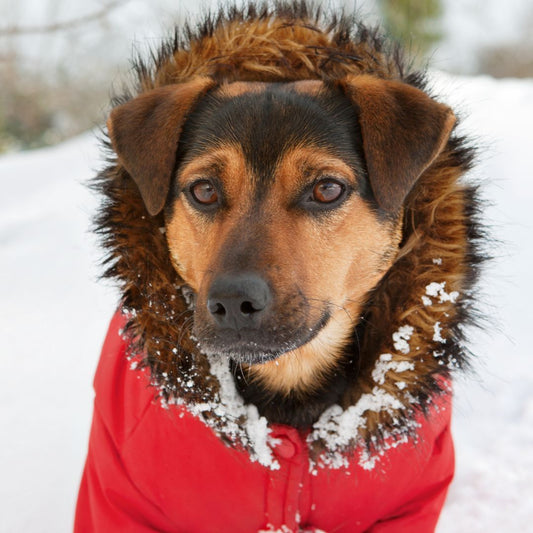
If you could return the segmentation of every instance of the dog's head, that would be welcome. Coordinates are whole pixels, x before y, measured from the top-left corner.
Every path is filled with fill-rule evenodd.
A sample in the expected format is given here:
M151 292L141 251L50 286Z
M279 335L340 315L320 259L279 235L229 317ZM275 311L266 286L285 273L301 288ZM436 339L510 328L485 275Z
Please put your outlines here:
M335 365L360 316L364 302L394 261L401 238L402 204L420 175L434 160L446 143L455 120L451 111L412 86L362 75L332 83L313 80L284 83L238 82L217 85L207 77L152 90L114 109L108 122L109 134L121 163L136 182L150 216L164 211L169 252L177 272L195 293L194 333L203 352L223 354L249 366L273 388L286 389L305 387Z

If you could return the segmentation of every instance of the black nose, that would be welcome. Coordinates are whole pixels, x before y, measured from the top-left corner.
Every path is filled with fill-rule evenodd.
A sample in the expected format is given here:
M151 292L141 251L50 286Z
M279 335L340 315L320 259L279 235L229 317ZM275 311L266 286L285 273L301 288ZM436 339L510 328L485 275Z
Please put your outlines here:
M216 323L221 327L237 330L244 328L257 328L272 298L270 290L265 280L255 274L249 273L220 276L214 281L208 293L207 306Z

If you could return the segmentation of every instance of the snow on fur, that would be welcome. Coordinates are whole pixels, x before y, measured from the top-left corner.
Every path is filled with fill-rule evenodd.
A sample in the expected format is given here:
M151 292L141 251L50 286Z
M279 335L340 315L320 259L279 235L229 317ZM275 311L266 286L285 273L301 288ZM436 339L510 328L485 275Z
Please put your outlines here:
M408 342L413 334L414 330L412 326L407 325L399 328L392 336L395 349L403 353L404 354L408 354L410 350L410 347Z
M422 300L425 306L429 306L433 304L432 298L437 299L438 297L438 302L441 303L448 302L455 303L459 295L459 291L453 291L449 293L445 291L446 281L440 283L434 282L431 283L426 286L426 295L422 296Z
M351 406L344 410L338 405L334 405L324 412L319 419L313 426L313 430L308 438L309 443L319 439L326 444L327 452L320 459L318 465L333 468L348 467L346 449L361 429L365 427L367 420L365 415L370 411L376 412L385 411L393 413L406 407L398 398L385 391L380 385L384 385L389 372L401 373L414 370L416 365L411 361L396 361L390 353L380 354L372 372L372 378L376 384L370 393L363 394L355 405ZM389 449L403 443L407 442L407 433L418 425L413 421L403 427L401 431L385 432L383 442L371 454L367 447L361 447L359 465L366 469L373 469L377 460ZM393 335L394 347L406 355L410 350L408 342L414 331L413 327L407 325L399 328ZM406 388L406 382L400 381L395 383L400 391ZM417 403L407 395L406 400L410 403Z
M175 404L184 405L188 411L216 432L242 444L249 452L251 459L273 470L280 469L279 465L272 452L278 441L270 436L271 431L265 418L260 416L255 405L245 404L238 392L226 357L208 355L211 372L218 380L220 389L214 401L195 403L188 403L179 398L172 398L169 402L163 401L161 405ZM363 394L357 403L344 410L338 405L333 405L323 413L313 427L307 439L310 444L316 441L322 441L326 446L326 453L321 456L317 464L311 463L311 471L316 472L315 467L343 468L348 466L347 450L361 429L366 426L366 414L370 411L376 412L400 410L406 407L400 400L379 386L384 384L389 372L399 373L415 370L413 361L394 361L391 353L380 354L371 375L376 385L370 393ZM366 469L372 469L379 458L389 449L407 441L405 428L400 432L385 432L384 442L372 453L362 447L360 451L360 465ZM393 335L395 346L403 353L409 353L408 342L415 330L409 325L400 327ZM406 387L406 383L399 380L396 384L401 391ZM408 425L409 430L418 425L414 421ZM214 418L205 414L216 414ZM408 401L413 400L406 395Z
M200 403L187 403L178 398L173 398L168 402L186 406L188 411L218 434L227 437L234 442L239 443L247 449L251 460L275 471L281 467L272 454L272 447L276 445L276 439L271 438L268 423L265 417L260 416L256 407L250 404L246 405L237 391L227 358L215 356L208 356L212 374L216 377L221 388L214 400ZM216 417L204 416L209 413L214 413Z

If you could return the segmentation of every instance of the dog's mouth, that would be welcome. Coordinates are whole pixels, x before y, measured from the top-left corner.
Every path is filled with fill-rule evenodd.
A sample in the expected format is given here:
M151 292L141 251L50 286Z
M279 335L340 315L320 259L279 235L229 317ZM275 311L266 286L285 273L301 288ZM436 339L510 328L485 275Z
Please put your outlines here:
M301 326L295 329L283 325L273 326L267 326L260 328L243 328L239 330L230 329L194 328L201 331L196 334L198 346L201 352L209 356L217 355L229 358L235 362L250 365L264 364L301 347L313 340L328 323L331 315L327 309L313 326ZM283 324L282 319L278 323Z

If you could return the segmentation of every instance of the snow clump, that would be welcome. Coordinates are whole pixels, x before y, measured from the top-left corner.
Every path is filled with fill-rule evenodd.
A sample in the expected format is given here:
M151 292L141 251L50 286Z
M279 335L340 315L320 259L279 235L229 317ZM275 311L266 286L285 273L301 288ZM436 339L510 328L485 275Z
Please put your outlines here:
M459 291L453 291L449 293L445 291L446 281L440 283L434 282L431 283L426 286L426 295L422 296L422 301L425 306L430 306L433 304L433 300L430 298L438 298L438 302L441 303L448 302L455 303L459 295Z
M385 410L392 412L405 407L399 399L376 386L371 393L363 394L356 404L344 410L338 405L333 405L324 412L313 426L313 430L307 439L310 443L321 439L327 446L328 453L322 456L320 465L336 469L349 466L349 462L343 451L348 447L360 430L366 426L366 415L367 411L380 412Z
M392 370L398 373L410 370L414 370L414 363L410 361L393 361L391 354L385 353L387 354L381 354L372 372L372 378L379 386L385 383L385 376L388 371Z
M434 325L434 330L433 341L441 343L446 343L446 338L445 340L442 336L442 329L438 320Z
M410 350L410 346L408 342L411 338L414 331L414 327L407 325L400 327L396 332L392 334L393 341L395 349L405 354L408 354Z
M220 387L217 396L211 401L196 403L189 403L180 398L172 398L171 403L185 406L190 413L216 432L242 444L249 452L251 460L276 471L280 468L279 462L273 457L272 448L277 444L277 440L271 437L267 419L259 415L257 408L253 404L246 405L237 390L226 358L213 355L208 355L212 375L217 378ZM213 413L217 416L214 418L206 415Z

